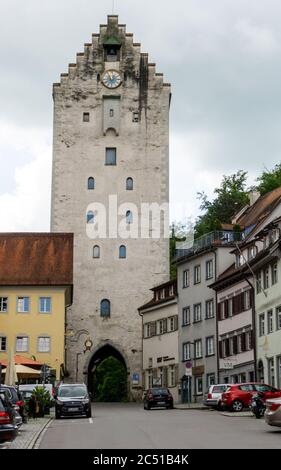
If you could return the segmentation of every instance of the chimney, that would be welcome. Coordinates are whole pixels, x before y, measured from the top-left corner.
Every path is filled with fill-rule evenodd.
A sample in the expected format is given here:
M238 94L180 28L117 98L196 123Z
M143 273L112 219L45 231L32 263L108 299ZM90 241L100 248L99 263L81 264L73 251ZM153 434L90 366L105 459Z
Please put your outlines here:
M250 203L250 206L254 206L252 205L259 199L260 195L261 194L257 191L255 190L251 190L253 191L250 191L248 195Z

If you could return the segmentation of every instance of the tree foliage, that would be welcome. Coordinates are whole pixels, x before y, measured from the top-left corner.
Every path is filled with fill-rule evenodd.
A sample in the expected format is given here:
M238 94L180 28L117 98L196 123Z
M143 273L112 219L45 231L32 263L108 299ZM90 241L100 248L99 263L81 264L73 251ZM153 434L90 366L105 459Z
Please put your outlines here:
M255 187L257 191L259 191L261 195L263 195L281 186L281 163L279 163L275 165L275 167L271 170L265 169L261 175L261 176L257 178L257 186Z
M125 366L119 361L113 357L109 357L102 362L97 368L96 373L96 382L95 399L100 402L118 402L127 400L127 374Z
M198 194L198 198L201 200L200 209L204 213L197 218L195 226L195 237L197 238L209 232L216 230L221 230L221 223L231 223L232 217L245 205L249 202L246 185L247 185L247 171L240 170L236 173L229 176L224 175L220 187L214 189L215 197L213 201L208 200L207 195L203 192Z

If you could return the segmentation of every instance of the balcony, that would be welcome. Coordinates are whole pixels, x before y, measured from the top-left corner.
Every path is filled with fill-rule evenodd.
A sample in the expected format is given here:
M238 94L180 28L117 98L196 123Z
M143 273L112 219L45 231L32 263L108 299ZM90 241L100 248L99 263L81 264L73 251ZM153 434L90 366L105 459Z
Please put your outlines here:
M176 261L180 258L187 256L191 256L197 253L208 249L212 247L219 246L223 246L234 243L242 241L244 237L244 232L222 231L215 231L204 235L195 240L194 240L192 244L185 244L185 242L177 245L176 252L174 260Z

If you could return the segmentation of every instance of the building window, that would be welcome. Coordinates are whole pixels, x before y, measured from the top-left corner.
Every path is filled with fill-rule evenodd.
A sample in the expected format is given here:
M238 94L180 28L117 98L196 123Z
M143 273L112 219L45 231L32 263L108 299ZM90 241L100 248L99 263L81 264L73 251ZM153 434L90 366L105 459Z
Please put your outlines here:
M259 317L259 336L264 336L265 334L265 316L264 314L260 314Z
M116 148L106 148L106 152L105 163L107 165L111 165L115 166L116 165L117 153Z
M202 357L202 340L200 339L195 341L195 355L196 359Z
M215 354L214 347L214 337L212 336L206 338L206 356L211 356Z
M110 301L106 299L104 299L101 301L100 308L100 313L101 317L110 317L111 312L111 308Z
M206 262L206 280L208 280L212 278L213 278L213 260L209 260L207 261Z
M280 390L281 386L281 357L280 355L277 359L277 379L278 381L277 385L279 388Z
M215 385L216 381L215 380L215 373L209 373L211 374L207 374L206 377L207 388L208 388L212 385Z
M248 259L251 260L256 256L257 252L257 247L255 246L253 246L249 248L248 251Z
M6 313L8 310L8 297L0 297L0 313Z
M0 352L5 352L7 349L7 338L4 336L0 336Z
M149 338L151 335L151 330L150 325L152 324L148 323L144 325L144 336L145 338Z
M97 245L93 247L93 258L97 259L100 258L100 247Z
M197 376L195 377L196 391L196 395L202 395L203 391L203 380L202 376Z
M268 267L263 271L264 285L264 289L268 289L269 287L269 267Z
M262 290L262 275L261 271L259 272L258 273L256 277L256 291L258 295Z
M274 263L272 266L272 285L276 284L278 281L278 268L277 263Z
M194 267L194 284L197 284L201 282L201 266L199 265Z
M139 122L139 113L140 112L137 111L133 112L132 121L132 122L136 123Z
M276 308L276 326L279 331L281 328L281 306L280 306Z
M258 381L262 383L264 382L264 368L263 361L261 360L259 360L258 365Z
M163 334L167 332L167 319L162 319L158 321L157 322L157 334Z
M275 375L274 362L274 358L270 358L269 360L268 358L268 378L269 382L268 382L271 386L275 387Z
M92 211L88 211L87 214L87 224L94 224L94 212Z
M251 293L250 290L246 290L244 293L244 310L249 310L251 307L251 296L250 298Z
M88 112L84 112L83 115L83 122L89 122L90 120L90 114Z
M28 313L29 311L29 297L18 297L17 302L17 312L20 313Z
M194 306L194 323L199 322L202 320L201 305L202 304L197 304L195 305Z
M133 215L132 211L127 211L126 214L126 223L128 224L132 224L133 222Z
M51 297L40 297L40 302L39 300L40 306L40 313L51 313Z
M267 330L268 334L273 332L273 311L271 310L267 312Z
M119 258L121 259L125 259L126 257L126 246L122 245L119 248Z
M29 346L29 338L26 336L17 336L16 339L16 352L28 352Z
M186 361L191 359L191 344L188 342L183 344L183 361Z
M88 180L88 190L94 190L95 188L95 179L93 177L89 177Z
M211 300L206 301L206 319L209 319L214 318L214 301L213 299Z
M45 337L41 336L43 337L38 337L38 352L50 352L51 341L50 337Z
M185 307L184 309L183 307L182 314L182 322L183 326L185 326L190 325L191 321L190 316L190 307Z
M126 190L133 190L133 178L129 177L128 179L127 177L126 184Z
M231 317L233 316L233 298L229 298L227 302L228 302L228 316Z
M114 117L114 109L110 109L109 112L110 117Z
M176 366L172 365L169 367L170 371L169 369L170 375L169 373L170 377L169 384L170 387L174 387L176 384L176 380L175 367Z
M185 288L189 286L189 269L184 271L183 272L183 288Z

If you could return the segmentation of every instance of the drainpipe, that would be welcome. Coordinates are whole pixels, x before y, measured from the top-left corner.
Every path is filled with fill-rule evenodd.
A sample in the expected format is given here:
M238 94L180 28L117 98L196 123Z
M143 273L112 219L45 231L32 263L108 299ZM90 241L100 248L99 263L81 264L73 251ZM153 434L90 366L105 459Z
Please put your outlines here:
M144 381L144 383L142 383L142 387L143 391L145 390L145 376L143 368L143 312L142 314L140 310L138 310L139 315L141 316L142 322L142 331L141 335L142 339L142 343L141 360L141 364L142 378L142 382Z
M248 280L250 279L246 278L246 281L249 285L251 289L252 295L252 315L253 335L253 342L254 362L254 379L257 380L257 357L256 338L256 317L255 298L255 290L253 284Z
M219 340L218 321L217 311L218 299L217 301L218 297L217 290L215 292L215 311L216 331L216 350L217 374L217 379L218 383L222 383L220 382L219 371ZM215 282L217 279L217 250L214 249L213 251L215 259Z

